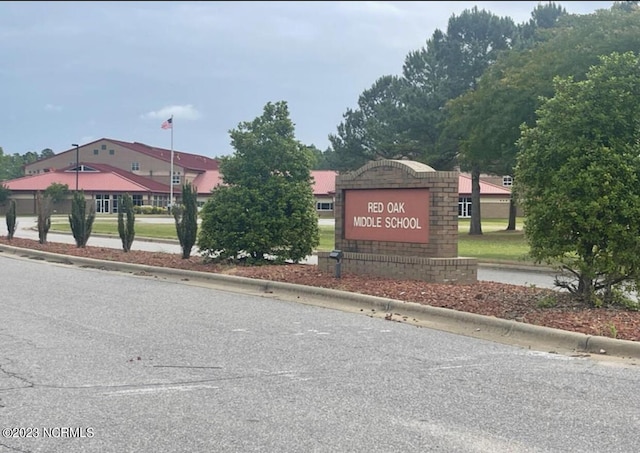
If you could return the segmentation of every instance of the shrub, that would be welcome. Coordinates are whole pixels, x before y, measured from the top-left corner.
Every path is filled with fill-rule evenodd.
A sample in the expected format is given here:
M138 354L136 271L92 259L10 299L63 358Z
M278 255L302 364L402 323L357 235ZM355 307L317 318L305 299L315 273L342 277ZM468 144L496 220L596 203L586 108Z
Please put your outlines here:
M81 247L84 248L90 236L95 216L95 206L92 202L89 207L89 211L87 214L87 203L83 191L76 191L73 196L72 203L72 212L69 218L71 228L77 247Z
M124 252L128 252L131 248L135 235L134 222L135 224L135 214L132 197L128 194L124 194L119 200L118 209L118 231L121 239ZM126 221L124 220L126 215Z
M39 240L39 244L45 244L47 241L47 237L51 224L51 216L52 210L51 203L51 199L48 195L44 195L38 191L36 195L36 202L37 224Z
M49 197L54 204L59 202L65 198L69 191L68 185L54 182L45 189L44 194Z
M236 130L231 131L232 144L236 150L233 155L221 159L220 170L224 184L216 187L203 208L198 244L201 253L210 258L237 260L241 259L253 263L290 260L296 263L310 255L319 242L318 220L313 201L312 180L310 170L313 158L312 152L295 138L294 124L289 117L288 107L284 101L275 104L269 103L264 107L262 116L249 123L241 123Z
M190 256L192 248L196 241L197 235L197 220L198 216L197 205L197 190L189 183L182 185L182 205L173 206L172 211L175 222L177 234L182 250L182 258L187 260Z
M6 213L6 222L8 233L7 237L10 241L13 237L16 229L16 201L12 199L9 200L9 205L8 209Z

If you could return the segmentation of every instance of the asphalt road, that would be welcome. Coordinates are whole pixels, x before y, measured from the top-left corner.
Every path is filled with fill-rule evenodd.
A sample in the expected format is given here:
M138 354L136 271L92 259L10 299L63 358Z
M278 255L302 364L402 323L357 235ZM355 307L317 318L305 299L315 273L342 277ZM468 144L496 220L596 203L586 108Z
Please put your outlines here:
M640 373L635 365L532 351L354 313L217 290L183 282L47 263L23 258L0 256L0 429L0 452L368 452L636 452L640 441Z

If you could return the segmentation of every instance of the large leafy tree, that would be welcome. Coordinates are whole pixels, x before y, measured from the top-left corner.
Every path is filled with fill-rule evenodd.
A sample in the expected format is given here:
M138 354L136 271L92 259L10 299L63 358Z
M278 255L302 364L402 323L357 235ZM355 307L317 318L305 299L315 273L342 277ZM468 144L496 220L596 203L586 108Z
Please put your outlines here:
M447 44L447 35L437 28L424 47L408 54L403 65L404 107L402 120L406 128L406 136L414 145L422 150L422 157L416 159L441 170L452 169L455 163L456 151L440 142L441 125L444 118L443 106L453 96L450 75L450 69L447 64L449 48Z
M561 6L552 1L545 4L538 4L531 13L531 17L529 21L518 25L517 28L516 40L513 47L520 50L531 48L545 39L545 35L544 30L556 27L561 17L567 14L566 10Z
M471 107L465 100L465 93L471 93L476 90L482 75L498 58L502 53L510 49L516 36L516 26L510 18L499 17L485 10L480 11L476 8L464 11L458 18L450 18L445 45L449 70L447 79L448 93L447 99L451 100L462 97L462 101L444 110L438 139L441 150L449 155L455 155L462 170L469 171L472 177L472 213L469 234L482 234L480 203L480 175L482 171L482 160L478 155L487 151L486 144L459 135L465 133L471 126L467 116ZM447 123L447 119L455 110L464 112L452 122Z
M588 72L586 80L577 81L572 77L554 79L555 95L544 102L537 112L538 118L534 127L524 126L518 144L520 151L517 162L515 184L526 215L525 230L530 246L532 257L539 261L559 263L573 278L558 279L556 283L588 302L595 304L612 301L616 287L624 282L639 282L640 276L640 155L640 59L632 52L601 57L601 64L593 66Z
M339 166L339 161L333 148L329 146L325 151L318 150L315 146L311 146L310 149L315 154L316 160L313 166L312 170L336 170Z
M249 122L240 123L238 127L230 132L234 154L221 158L220 169L223 179L223 184L215 188L202 210L202 221L197 243L202 254L212 258L233 259L247 258L253 262L260 262L273 258L278 261L287 260L298 262L310 254L319 242L317 215L313 203L311 168L314 158L311 149L295 139L294 125L290 119L287 103L283 101L265 104L262 115Z
M46 148L40 153L30 151L22 155L15 153L11 155L4 153L0 146L0 181L18 178L24 176L24 165L45 158L53 156L54 152L50 148Z
M437 169L451 169L455 165L459 149L457 141L442 135L445 103L476 87L477 83L485 69L495 61L503 50L509 49L513 41L516 29L512 19L498 17L486 11L473 8L450 18L446 33L438 29L427 42L424 48L409 53L405 60L401 77L385 76L378 79L374 85L360 96L357 109L347 111L336 135L328 136L339 161L338 169L345 170L357 168L370 160L382 158L407 158L427 163Z
M521 26L516 36L515 50L503 54L485 72L475 90L469 91L448 105L447 129L460 144L461 160L467 166L475 162L485 173L512 174L518 150L516 142L520 136L520 124L532 126L535 121L535 111L540 105L541 100L553 95L553 78L558 75L563 77L572 76L576 80L583 80L590 66L598 63L599 56L617 52L621 53L640 48L640 11L634 8L616 8L601 10L593 14L576 16L567 14L553 3L536 7L529 23ZM512 199L512 207L508 229L515 229L515 206Z
M402 114L404 106L403 97L403 82L397 76L383 76L376 81L370 89L364 91L359 97L357 110L348 109L343 116L344 120L338 127L337 134L328 136L332 146L336 153L338 170L348 170L358 168L371 160L384 159L392 159L405 157L420 158L420 151L404 138L405 127Z

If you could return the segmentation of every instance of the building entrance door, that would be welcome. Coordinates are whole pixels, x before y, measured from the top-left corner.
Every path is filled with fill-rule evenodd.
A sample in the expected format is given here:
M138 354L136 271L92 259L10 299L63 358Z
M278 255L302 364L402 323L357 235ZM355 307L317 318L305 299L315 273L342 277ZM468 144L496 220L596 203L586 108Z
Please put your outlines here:
M95 198L96 200L96 213L109 213L110 211L110 195L108 194L96 194Z

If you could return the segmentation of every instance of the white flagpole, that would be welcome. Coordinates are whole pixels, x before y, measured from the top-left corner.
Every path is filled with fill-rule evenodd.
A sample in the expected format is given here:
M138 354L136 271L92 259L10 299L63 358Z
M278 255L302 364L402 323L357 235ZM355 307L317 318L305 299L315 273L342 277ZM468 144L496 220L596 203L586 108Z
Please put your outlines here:
M174 164L174 160L173 137L173 130L174 126L173 121L173 114L171 117L171 151L170 174L170 200L169 198L170 213L172 213L173 207L173 184Z

